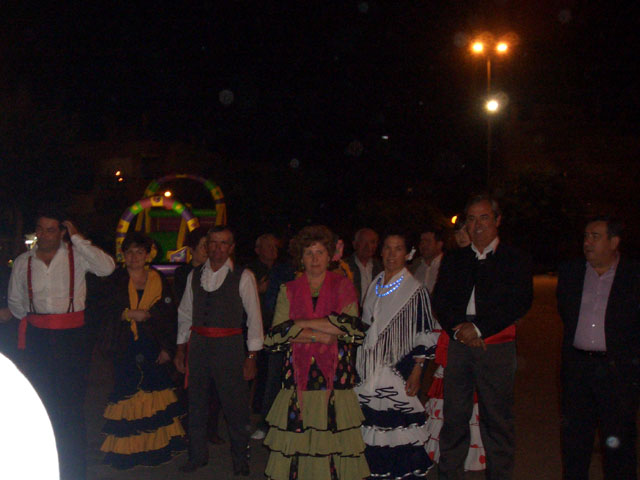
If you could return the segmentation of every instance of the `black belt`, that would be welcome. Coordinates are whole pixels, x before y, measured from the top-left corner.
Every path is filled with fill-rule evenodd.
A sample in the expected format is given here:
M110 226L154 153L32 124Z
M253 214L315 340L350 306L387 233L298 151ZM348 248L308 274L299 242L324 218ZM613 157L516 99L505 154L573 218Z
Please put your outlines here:
M574 350L582 355L583 355L595 358L602 358L606 357L607 353L606 351L592 351L579 349L574 347Z

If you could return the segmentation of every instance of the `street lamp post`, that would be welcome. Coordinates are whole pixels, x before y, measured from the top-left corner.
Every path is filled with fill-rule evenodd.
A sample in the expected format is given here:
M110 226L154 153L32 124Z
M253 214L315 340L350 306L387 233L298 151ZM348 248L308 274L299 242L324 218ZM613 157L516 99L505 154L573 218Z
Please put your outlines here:
M499 111L500 104L497 100L491 98L491 78L492 80L491 62L492 54L502 55L506 54L509 48L509 44L503 41L495 43L492 38L487 38L482 40L478 40L472 43L471 50L474 55L484 55L486 59L487 100L485 104L485 108L487 112L487 143L486 182L488 187L490 183L491 173L492 137L492 121L491 116Z

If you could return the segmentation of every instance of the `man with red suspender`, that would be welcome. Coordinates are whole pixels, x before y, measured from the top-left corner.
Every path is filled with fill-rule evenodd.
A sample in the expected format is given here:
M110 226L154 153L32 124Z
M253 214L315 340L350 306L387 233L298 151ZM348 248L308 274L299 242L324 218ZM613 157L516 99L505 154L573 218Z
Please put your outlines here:
M256 353L263 348L263 331L259 299L255 277L250 270L235 268L231 258L235 245L233 232L227 227L218 226L211 229L207 236L208 261L190 273L187 279L187 286L178 311L178 348L174 361L177 369L182 372L187 371L189 404L189 461L179 469L185 473L194 472L208 463L207 436L207 419L211 380L215 384L229 431L234 475L249 476L248 449L250 418L248 381L254 378L257 372ZM245 314L247 329L247 355L243 347L242 326ZM188 358L185 363L187 341L189 345Z
M20 320L17 346L25 351L25 373L42 399L53 426L59 458L61 479L83 480L86 476L86 431L83 411L86 386L86 330L84 316L86 293L85 275L88 271L102 277L111 274L116 267L113 259L80 235L76 227L53 209L38 214L36 222L37 243L35 248L18 256L14 262L9 287L8 303L12 314ZM67 231L70 241L62 240Z

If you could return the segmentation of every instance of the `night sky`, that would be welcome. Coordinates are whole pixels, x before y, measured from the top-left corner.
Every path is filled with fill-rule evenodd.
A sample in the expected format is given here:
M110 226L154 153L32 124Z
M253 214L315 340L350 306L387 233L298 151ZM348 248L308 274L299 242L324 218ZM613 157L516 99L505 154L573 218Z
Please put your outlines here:
M637 2L625 2L613 8L609 2L505 0L481 1L344 1L262 2L242 1L98 2L3 2L0 25L0 155L5 172L2 188L23 203L77 179L77 170L88 166L74 163L67 152L81 142L146 139L193 145L222 156L222 168L203 165L201 171L220 183L230 199L231 222L267 204L278 228L290 222L323 221L347 230L352 223L376 222L376 212L388 204L433 204L447 215L459 209L468 191L484 186L486 123L479 103L486 89L485 62L469 55L468 42L478 32L491 31L498 37L508 34L518 40L508 58L494 62L493 83L524 116L537 104L557 104L582 111L602 122L619 123L632 130L640 124L640 93L638 85L639 9ZM270 228L263 211L253 219L258 228ZM291 207L291 198L300 199L304 206ZM496 126L496 141L500 143L500 125Z

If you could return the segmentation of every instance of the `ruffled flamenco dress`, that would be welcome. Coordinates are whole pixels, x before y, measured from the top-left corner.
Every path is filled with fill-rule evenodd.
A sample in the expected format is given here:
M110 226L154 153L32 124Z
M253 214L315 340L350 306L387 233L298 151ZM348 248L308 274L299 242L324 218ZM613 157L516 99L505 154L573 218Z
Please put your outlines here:
M449 341L449 337L446 332L441 331L436 350L435 362L439 365L434 373L432 383L428 393L429 398L426 404L428 440L426 445L427 453L432 460L437 463L440 457L439 436L444 421L443 410L443 381L447 359L447 353ZM483 471L486 467L486 459L479 426L479 416L477 394L474 393L474 401L472 415L469 421L470 433L470 447L464 465L464 471Z
M141 329L135 328L135 322L131 322L131 329L127 329L128 341L123 352L114 359L115 384L104 413L106 421L102 431L106 438L101 447L101 451L105 452L104 462L117 469L127 469L137 466L156 466L169 461L176 454L186 449L185 433L179 418L185 414L178 401L173 383L164 365L155 364L161 349L158 343ZM145 308L141 305L131 308Z
M271 480L360 480L370 475L364 454L365 447L360 430L363 416L353 387L356 381L355 358L355 346L364 337L359 325L355 290L348 279L328 271L316 300L312 300L306 274L281 288L273 326L265 342L268 349L286 352L282 378L282 386L266 419L270 429L263 443L271 450L265 474ZM292 321L281 319L316 318L327 316L332 324L344 332L335 345L290 343L303 330Z
M424 447L428 439L425 409L417 396L409 396L406 392L406 382L414 366L416 359L433 357L437 338L432 332L437 324L431 314L428 292L404 269L390 280L390 285L398 285L398 289L387 295L376 293L375 284L383 280L384 271L375 279L366 296L363 311L363 323L370 325L365 341L358 351L357 367L362 382L355 387L366 419L361 430L366 446L366 457L374 479L397 480L425 478L433 464Z

